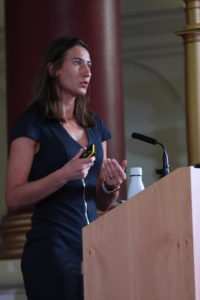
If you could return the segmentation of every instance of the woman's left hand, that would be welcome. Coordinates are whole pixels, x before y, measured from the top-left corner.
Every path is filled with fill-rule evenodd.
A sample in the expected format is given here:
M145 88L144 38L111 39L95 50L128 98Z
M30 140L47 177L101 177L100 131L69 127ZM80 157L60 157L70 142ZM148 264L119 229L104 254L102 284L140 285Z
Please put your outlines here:
M116 159L111 159L109 158L105 160L104 161L102 165L102 170L104 177L105 183L110 186L116 186L121 184L126 180L126 176L125 169L127 164L127 160L123 160L120 165Z

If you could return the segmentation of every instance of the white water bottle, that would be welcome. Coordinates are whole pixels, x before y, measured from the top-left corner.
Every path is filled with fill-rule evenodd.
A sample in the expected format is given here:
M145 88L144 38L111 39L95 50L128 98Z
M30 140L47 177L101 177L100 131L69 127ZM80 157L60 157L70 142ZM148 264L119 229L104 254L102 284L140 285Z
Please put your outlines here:
M144 185L142 179L142 168L140 167L133 167L131 168L130 169L130 179L128 191L128 199L130 198L139 192L143 190L144 190Z

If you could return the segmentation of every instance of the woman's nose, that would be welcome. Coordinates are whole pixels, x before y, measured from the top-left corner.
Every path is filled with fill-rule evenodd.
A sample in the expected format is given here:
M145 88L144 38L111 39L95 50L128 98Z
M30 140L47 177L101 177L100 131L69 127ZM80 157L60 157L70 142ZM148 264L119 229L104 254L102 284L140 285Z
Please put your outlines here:
M83 67L83 74L87 76L91 76L91 70L90 65L89 67L86 63Z

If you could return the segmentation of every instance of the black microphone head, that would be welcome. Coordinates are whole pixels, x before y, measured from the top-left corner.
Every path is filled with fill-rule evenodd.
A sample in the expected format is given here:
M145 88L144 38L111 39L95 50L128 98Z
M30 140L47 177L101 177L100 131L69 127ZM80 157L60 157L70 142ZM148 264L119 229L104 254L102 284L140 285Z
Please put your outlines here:
M158 143L156 139L150 137L137 133L132 133L132 138L138 139L144 141L148 143L154 144L154 145Z

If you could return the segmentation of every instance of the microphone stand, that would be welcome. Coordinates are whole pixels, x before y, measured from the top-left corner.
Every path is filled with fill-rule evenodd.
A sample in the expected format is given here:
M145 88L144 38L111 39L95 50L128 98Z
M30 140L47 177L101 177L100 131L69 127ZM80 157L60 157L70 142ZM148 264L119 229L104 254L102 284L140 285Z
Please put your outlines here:
M160 175L160 179L161 178L165 176L170 173L169 169L169 165L168 156L165 148L164 145L159 142L155 139L142 134L137 133L133 132L135 133L132 133L132 138L138 139L140 140L154 145L159 144L163 149L163 168L161 169L155 169L156 173L156 174Z
M160 179L161 178L169 174L170 170L169 172L169 162L167 153L165 148L164 145L158 142L156 143L159 144L163 149L163 165L162 169L155 169L156 173L156 174L160 175Z

